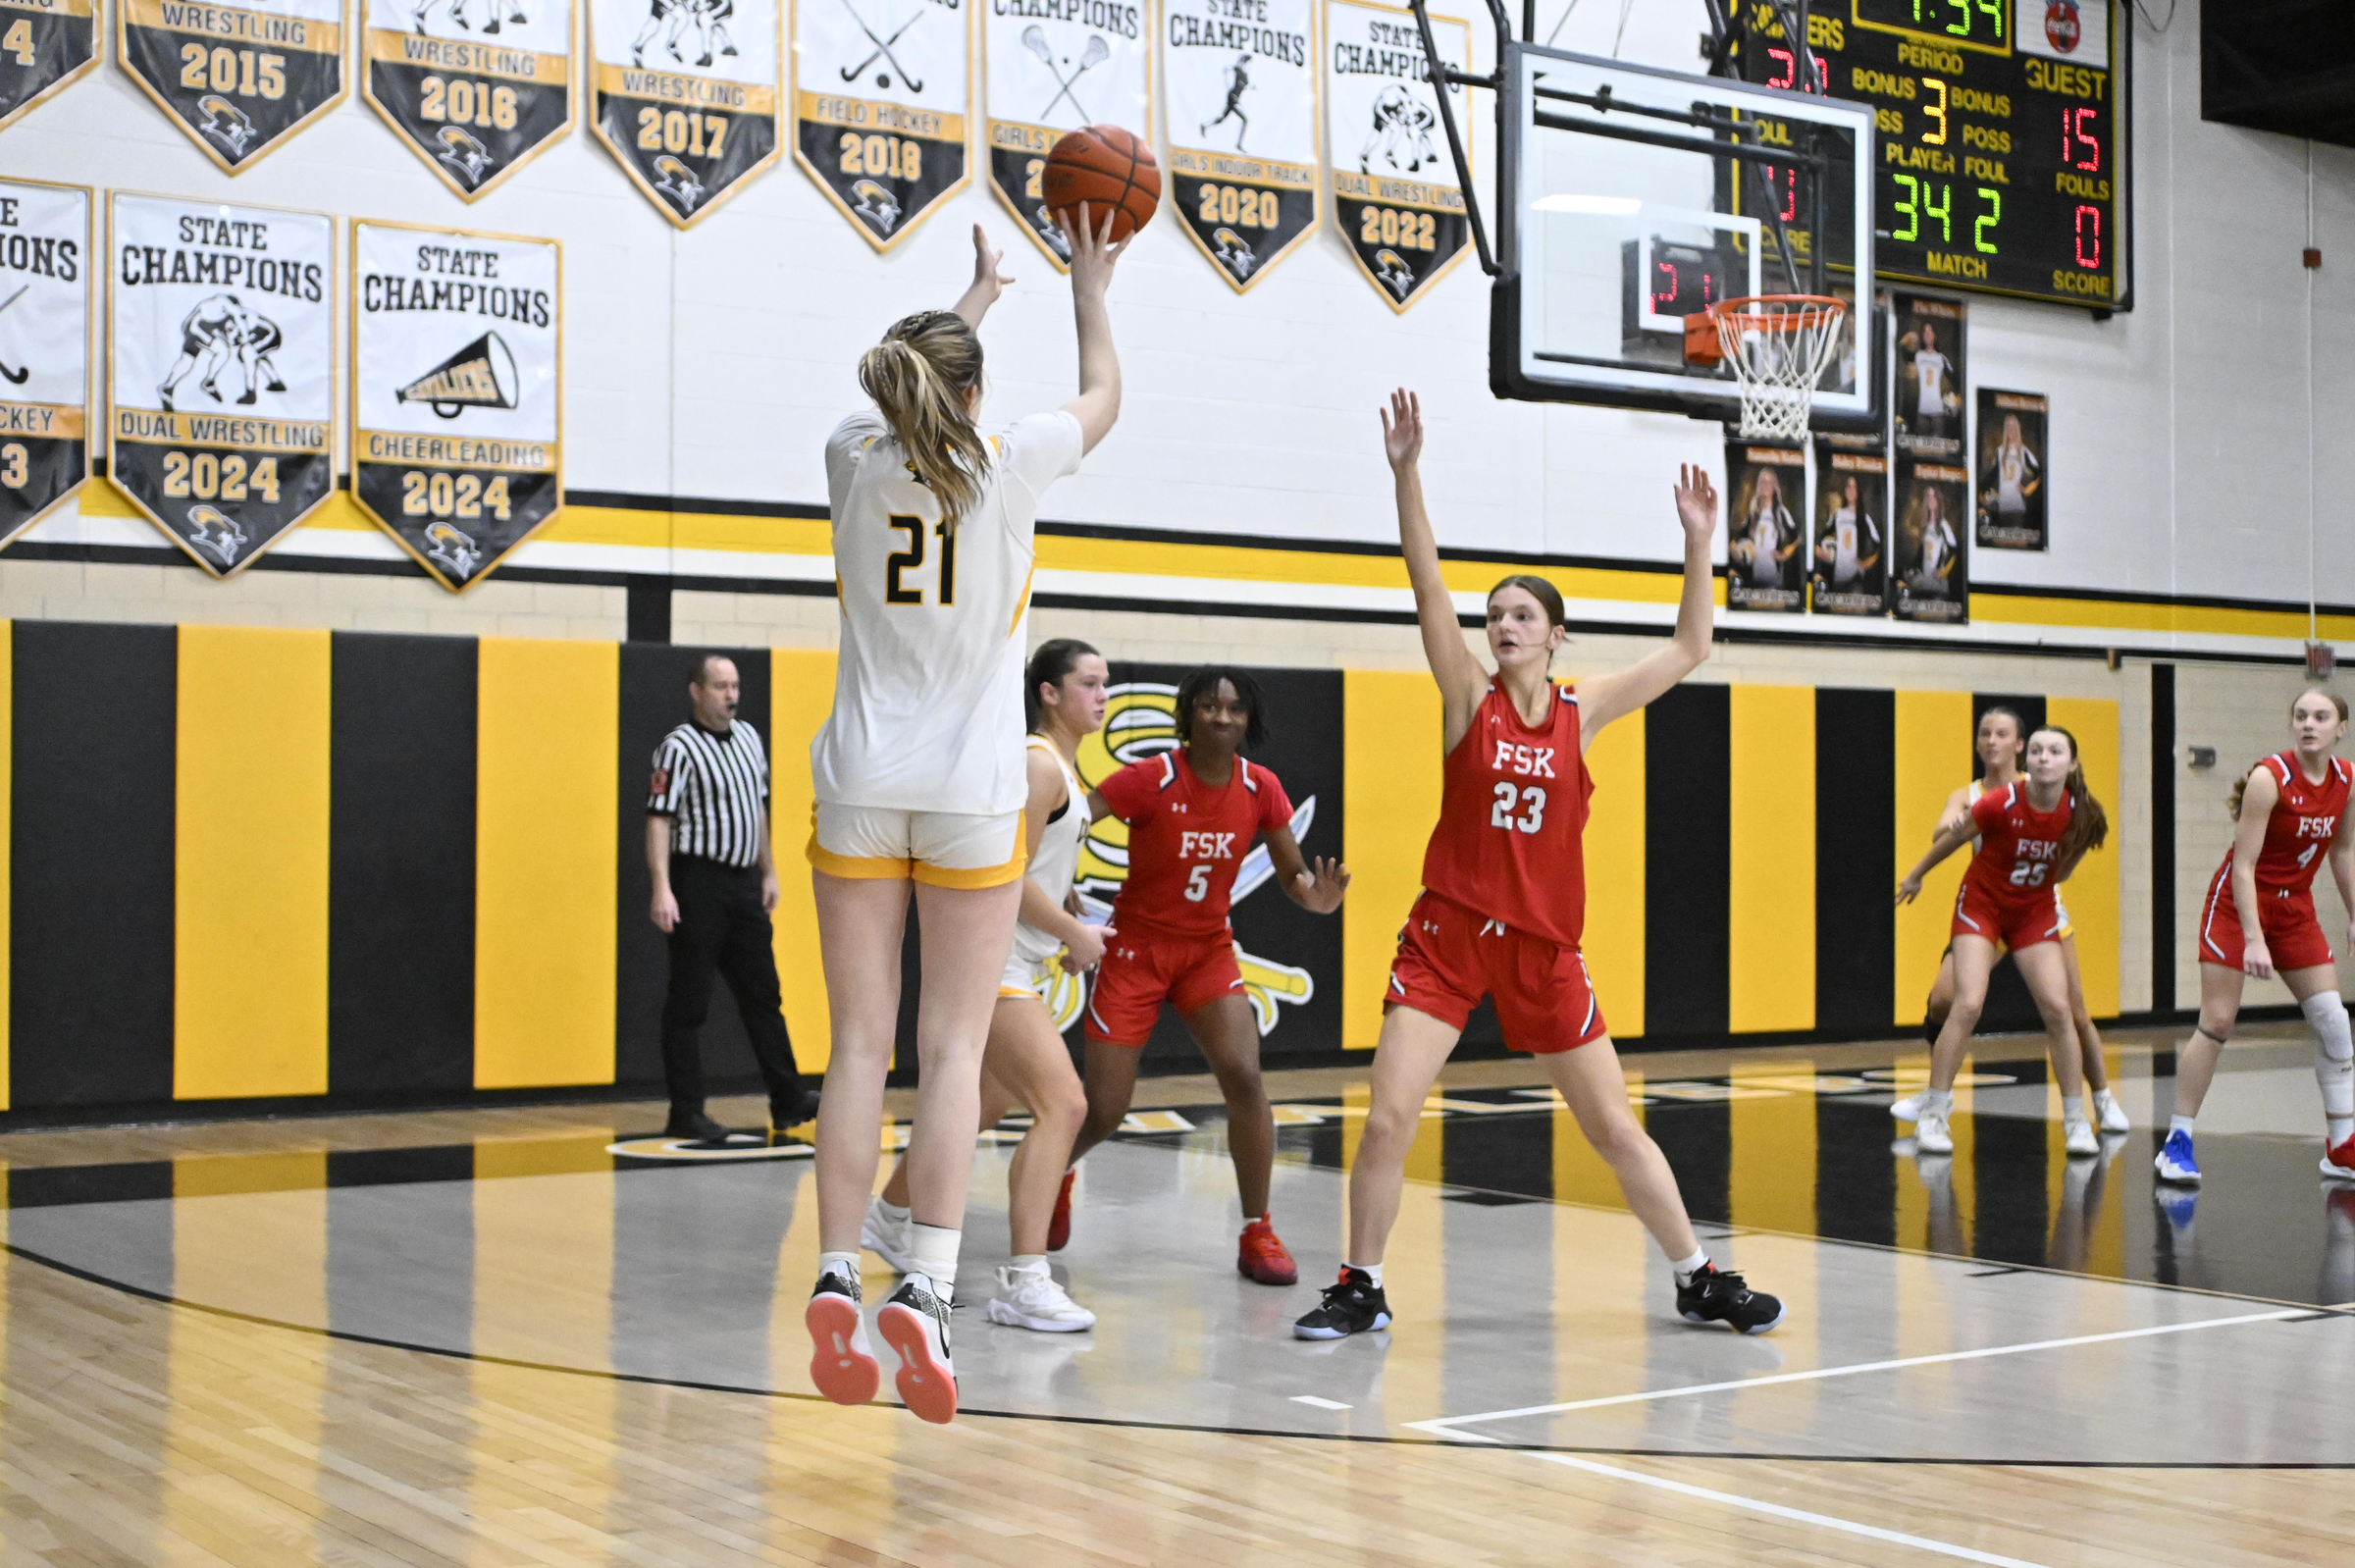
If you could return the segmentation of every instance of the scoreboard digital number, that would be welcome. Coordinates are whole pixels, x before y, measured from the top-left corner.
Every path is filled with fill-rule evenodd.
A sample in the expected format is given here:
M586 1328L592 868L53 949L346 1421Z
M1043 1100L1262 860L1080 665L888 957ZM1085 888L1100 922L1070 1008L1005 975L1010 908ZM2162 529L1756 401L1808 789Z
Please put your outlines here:
M1737 61L1746 80L1811 91L1816 79L1828 80L1830 95L1874 106L1879 141L1874 165L1876 267L1881 278L2113 310L2128 306L2124 38L2112 0L1822 0L1807 20L1808 52L1823 76L1811 78L1787 41L1771 6L1744 0L1746 30ZM1804 256L1805 238L1795 231L1792 245ZM1803 217L1787 196L1785 218Z

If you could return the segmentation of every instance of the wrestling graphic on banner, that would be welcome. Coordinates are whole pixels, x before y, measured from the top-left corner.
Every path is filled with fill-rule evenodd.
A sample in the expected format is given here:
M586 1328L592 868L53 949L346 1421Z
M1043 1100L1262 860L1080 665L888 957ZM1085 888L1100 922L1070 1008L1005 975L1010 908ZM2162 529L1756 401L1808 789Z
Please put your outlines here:
M115 0L121 65L172 120L225 171L234 175L247 167L346 96L344 46L347 0L257 0L236 7L184 0Z
M1173 204L1188 235L1238 293L1246 289L1314 231L1321 216L1313 0L1165 0L1160 34Z
M1403 311L1460 259L1470 240L1464 194L1448 148L1417 24L1411 11L1355 0L1327 0L1325 38L1327 137L1336 219L1351 255L1396 313ZM1456 69L1469 69L1470 28L1460 20L1432 16L1432 31L1441 59ZM1451 102L1470 156L1472 124L1459 86L1450 86Z
M888 249L916 228L932 209L965 185L969 178L968 121L972 82L969 17L963 0L798 0L793 20L793 134L796 160L860 233L878 250Z
M0 129L5 129L40 102L97 66L96 0L0 0Z
M88 347L92 193L83 187L0 180L0 546L12 541L85 483L90 473L88 431L89 380Z
M233 577L331 496L334 422L333 220L328 215L114 192L110 220L110 481L214 577Z
M1062 134L1086 125L1109 124L1150 138L1150 65L1146 39L1147 0L981 0L986 100L985 135L991 183L998 196L1059 271L1068 268L1069 241L1044 208L1042 183L1047 155Z
M780 16L774 0L593 0L591 11L595 131L638 186L676 226L689 228L779 156L778 129Z
M560 249L555 241L356 222L353 226L353 496L360 505L445 589L459 593L485 576L560 508Z
M361 0L367 6L364 92L370 104L457 195L470 202L494 187L571 129L575 119L570 73L574 43L572 9L564 0Z

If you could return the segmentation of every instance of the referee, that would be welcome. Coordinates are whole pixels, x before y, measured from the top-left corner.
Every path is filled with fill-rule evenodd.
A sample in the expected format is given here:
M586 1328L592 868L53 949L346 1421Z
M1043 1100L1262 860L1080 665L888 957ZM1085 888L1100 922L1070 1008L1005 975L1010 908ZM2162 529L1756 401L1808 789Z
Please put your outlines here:
M668 937L670 975L661 1021L661 1047L670 1110L664 1135L709 1141L728 1137L728 1131L706 1115L699 1034L707 1011L714 968L724 977L733 995L768 1092L771 1127L778 1132L813 1118L818 1094L799 1074L782 1015L769 914L780 894L767 829L768 778L761 743L752 725L736 718L741 681L732 659L706 654L688 688L694 716L668 734L655 752L648 805L647 852L652 883L652 919Z

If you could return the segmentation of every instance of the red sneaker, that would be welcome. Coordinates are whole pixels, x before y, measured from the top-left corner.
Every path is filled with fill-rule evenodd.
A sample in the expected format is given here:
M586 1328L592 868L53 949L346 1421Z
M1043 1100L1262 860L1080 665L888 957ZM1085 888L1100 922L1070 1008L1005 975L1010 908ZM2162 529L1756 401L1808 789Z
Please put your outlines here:
M2328 1149L2321 1163L2321 1172L2324 1176L2336 1180L2355 1182L2355 1136L2334 1147Z
M1046 1240L1046 1251L1051 1252L1061 1251L1068 1245L1071 1229L1071 1207L1075 1172L1074 1168L1067 1171L1062 1180L1051 1218Z
M1237 1263L1238 1271L1257 1282L1272 1285L1290 1285L1296 1283L1298 1276L1296 1264L1273 1229L1269 1217L1264 1215L1247 1224L1240 1234Z

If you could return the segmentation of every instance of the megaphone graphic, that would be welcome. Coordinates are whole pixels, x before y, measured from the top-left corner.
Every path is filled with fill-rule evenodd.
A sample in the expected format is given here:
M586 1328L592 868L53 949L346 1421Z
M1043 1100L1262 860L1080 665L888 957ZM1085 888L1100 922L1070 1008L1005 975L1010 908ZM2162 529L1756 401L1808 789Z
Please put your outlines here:
M511 351L496 332L488 332L428 372L395 392L397 401L427 403L440 418L454 419L467 407L517 408L519 380Z

